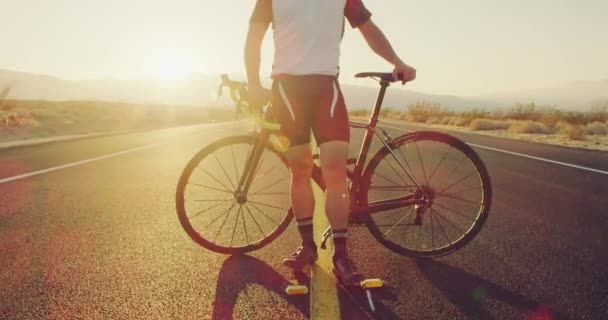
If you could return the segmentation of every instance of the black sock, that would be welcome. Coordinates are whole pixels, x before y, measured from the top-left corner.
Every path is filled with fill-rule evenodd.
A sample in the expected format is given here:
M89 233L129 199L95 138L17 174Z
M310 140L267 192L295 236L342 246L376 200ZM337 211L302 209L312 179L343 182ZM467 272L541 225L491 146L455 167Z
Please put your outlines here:
M334 246L334 257L333 255L334 260L339 257L342 257L347 256L347 247L348 229L336 229L332 231Z
M306 246L316 248L316 245L314 241L313 228L313 218L311 217L309 218L302 219L300 220L296 220L297 225L302 239L302 246Z

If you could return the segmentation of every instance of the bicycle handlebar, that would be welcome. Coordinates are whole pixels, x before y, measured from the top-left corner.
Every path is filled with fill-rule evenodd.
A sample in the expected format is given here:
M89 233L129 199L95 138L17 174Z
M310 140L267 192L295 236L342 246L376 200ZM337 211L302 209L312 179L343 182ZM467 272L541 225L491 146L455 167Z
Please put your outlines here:
M254 113L249 110L247 99L247 82L240 82L231 80L227 74L221 74L222 83L220 85L218 92L218 97L221 96L223 87L228 87L231 91L231 98L237 105L237 107L249 114L260 127L273 131L277 131L281 129L280 124L269 121L265 119L259 114Z

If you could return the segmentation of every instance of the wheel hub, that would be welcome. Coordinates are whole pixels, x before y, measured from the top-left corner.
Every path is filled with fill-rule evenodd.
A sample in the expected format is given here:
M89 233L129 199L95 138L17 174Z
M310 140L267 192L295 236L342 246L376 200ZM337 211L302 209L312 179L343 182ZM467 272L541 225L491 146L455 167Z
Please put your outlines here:
M430 186L426 185L422 185L415 193L415 198L420 199L425 202L421 204L416 204L414 207L416 211L416 217L414 221L416 225L422 225L422 217L425 211L432 206L433 202L435 198L435 192Z
M247 202L247 195L242 192L238 191L237 190L234 194L234 197L238 204L243 205Z

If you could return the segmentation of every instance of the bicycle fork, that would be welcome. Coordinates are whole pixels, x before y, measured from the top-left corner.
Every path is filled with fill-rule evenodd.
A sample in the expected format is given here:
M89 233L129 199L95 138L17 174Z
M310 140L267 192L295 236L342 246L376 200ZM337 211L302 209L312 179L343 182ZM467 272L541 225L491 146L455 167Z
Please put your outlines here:
M243 173L239 180L239 183L237 189L234 193L235 198L239 204L243 204L247 202L247 195L251 185L258 171L261 157L265 148L265 143L269 137L269 133L265 131L261 131L260 133L255 135L256 139L252 149L247 157L247 158Z

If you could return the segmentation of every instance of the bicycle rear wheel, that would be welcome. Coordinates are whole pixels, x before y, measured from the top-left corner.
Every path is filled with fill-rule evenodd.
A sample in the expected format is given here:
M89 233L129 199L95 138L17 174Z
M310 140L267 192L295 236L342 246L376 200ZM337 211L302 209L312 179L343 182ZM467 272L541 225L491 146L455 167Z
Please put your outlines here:
M409 176L386 147L379 150L370 161L364 172L360 197L364 205L373 202L400 197L412 193L416 199L425 199L425 204L388 210L372 214L367 218L367 226L375 238L388 248L400 254L413 257L435 257L448 254L466 245L480 230L487 218L490 209L492 193L490 179L485 166L473 149L459 139L442 133L425 131L408 134L396 139L391 145L391 149L410 174Z
M289 174L285 157L270 146L263 147L260 159L255 167L247 164L254 150L256 138L251 136L235 136L221 139L204 148L192 158L182 173L177 189L176 198L176 206L180 222L187 233L196 243L215 252L229 254L239 254L259 249L268 244L282 233L293 219L293 213L290 207L289 188ZM249 192L245 194L238 192L239 181L246 173L247 167L255 171Z

